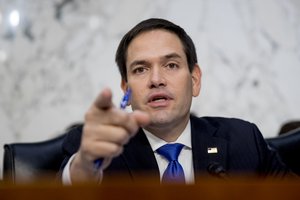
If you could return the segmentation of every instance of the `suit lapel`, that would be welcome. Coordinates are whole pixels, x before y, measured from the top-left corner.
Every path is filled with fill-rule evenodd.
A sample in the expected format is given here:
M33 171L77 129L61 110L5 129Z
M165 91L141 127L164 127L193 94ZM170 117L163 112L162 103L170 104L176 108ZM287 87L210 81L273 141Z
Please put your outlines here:
M147 175L152 174L155 178L159 180L159 171L157 163L152 149L150 144L147 139L142 129L140 129L138 133L133 137L125 148L124 151L123 157L129 169L129 170L133 177L135 179L142 175L146 175L143 173L147 172L146 176Z
M227 142L224 138L215 137L219 127L212 126L209 122L202 118L197 118L192 116L191 119L192 147L194 167L196 177L200 175L203 176L208 174L207 169L209 165L213 163L217 163L226 168L227 146Z

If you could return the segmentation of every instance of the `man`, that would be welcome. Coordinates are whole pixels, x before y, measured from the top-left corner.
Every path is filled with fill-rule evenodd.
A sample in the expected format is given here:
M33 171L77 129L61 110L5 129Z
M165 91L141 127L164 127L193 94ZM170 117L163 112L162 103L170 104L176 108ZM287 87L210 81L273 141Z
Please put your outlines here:
M110 174L121 173L133 180L137 179L142 173L150 173L159 180L164 179L164 173L171 165L166 156L160 153L161 147L169 143L180 144L178 163L176 159L176 169L180 169L181 175L186 183L194 183L197 176L220 172L232 175L244 174L262 176L285 176L289 171L280 161L276 153L270 150L256 126L243 120L210 117L198 118L190 114L192 98L199 95L201 86L201 70L197 63L196 50L191 39L182 28L168 21L161 19L148 19L138 24L125 35L119 45L116 55L116 59L122 78L121 86L124 92L130 88L132 95L129 103L133 109L133 113L128 113L114 106L112 102L112 95L110 89L104 89L87 112L85 116L84 126L70 131L64 143L66 158L63 164L63 182L73 182L89 180L105 181ZM95 168L95 160L101 160L100 168Z

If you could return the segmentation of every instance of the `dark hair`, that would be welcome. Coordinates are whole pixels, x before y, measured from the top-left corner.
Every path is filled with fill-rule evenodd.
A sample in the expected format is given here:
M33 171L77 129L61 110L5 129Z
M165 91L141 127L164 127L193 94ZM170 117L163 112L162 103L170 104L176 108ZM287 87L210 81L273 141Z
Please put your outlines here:
M185 54L186 54L188 65L191 73L194 67L197 62L197 58L196 51L194 44L192 40L188 35L183 28L169 21L163 19L155 18L151 18L141 22L134 27L127 33L124 36L120 42L116 54L115 60L118 66L122 79L127 80L127 74L126 65L127 53L128 47L130 43L135 37L141 33L152 30L159 29L163 29L171 32L177 35L181 41L183 45Z

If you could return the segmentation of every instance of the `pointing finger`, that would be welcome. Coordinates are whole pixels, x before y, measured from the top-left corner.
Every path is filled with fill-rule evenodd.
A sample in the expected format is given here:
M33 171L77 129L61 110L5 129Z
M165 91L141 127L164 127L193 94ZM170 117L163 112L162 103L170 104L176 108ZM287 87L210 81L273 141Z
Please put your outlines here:
M104 110L109 108L113 106L112 99L112 93L110 89L109 88L105 88L97 97L94 103L94 106L98 108L99 109Z

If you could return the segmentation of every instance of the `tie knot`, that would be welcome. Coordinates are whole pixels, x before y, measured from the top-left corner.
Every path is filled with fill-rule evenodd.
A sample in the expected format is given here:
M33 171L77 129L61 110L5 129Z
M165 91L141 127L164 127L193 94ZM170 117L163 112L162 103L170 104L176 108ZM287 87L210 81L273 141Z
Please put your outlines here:
M158 149L157 148L157 153L158 153L163 156L170 162L178 159L179 154L184 146L183 144L175 143L173 144L168 144L164 145Z

